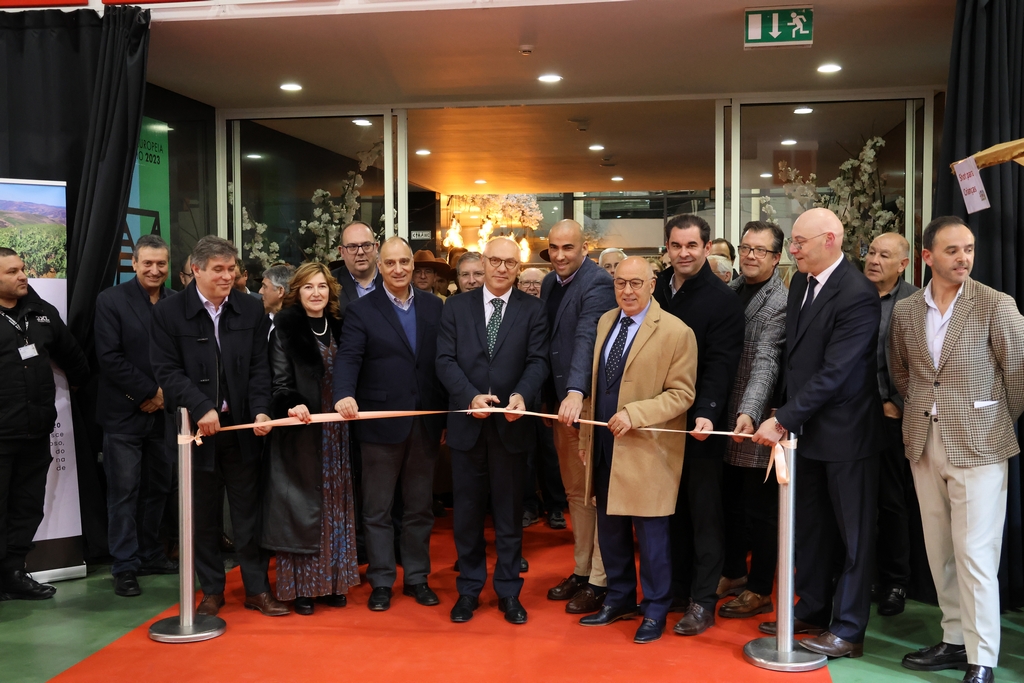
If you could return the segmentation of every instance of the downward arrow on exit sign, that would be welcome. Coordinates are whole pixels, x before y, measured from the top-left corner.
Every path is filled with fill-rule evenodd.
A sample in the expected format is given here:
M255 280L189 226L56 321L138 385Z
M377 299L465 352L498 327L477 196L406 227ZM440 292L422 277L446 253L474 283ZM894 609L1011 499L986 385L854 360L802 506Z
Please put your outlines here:
M813 42L813 6L797 7L752 8L745 10L745 32L744 47L748 49L762 47L799 46L810 46Z

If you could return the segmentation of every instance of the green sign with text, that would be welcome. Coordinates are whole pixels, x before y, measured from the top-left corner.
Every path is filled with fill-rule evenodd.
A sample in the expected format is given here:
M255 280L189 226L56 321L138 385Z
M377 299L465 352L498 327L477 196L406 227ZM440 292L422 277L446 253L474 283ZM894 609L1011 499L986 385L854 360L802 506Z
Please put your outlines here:
M796 46L810 46L813 42L813 7L776 7L774 8L745 9L745 48Z

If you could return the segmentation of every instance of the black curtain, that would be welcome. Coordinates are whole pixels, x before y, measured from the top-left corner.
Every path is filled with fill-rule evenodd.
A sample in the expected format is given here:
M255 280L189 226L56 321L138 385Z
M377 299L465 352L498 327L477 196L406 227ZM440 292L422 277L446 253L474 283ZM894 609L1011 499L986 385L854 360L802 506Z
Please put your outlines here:
M91 9L65 13L57 10L0 13L0 91L6 96L0 107L0 177L66 181L68 226L68 325L91 357L94 302L100 290L112 282L141 122L149 35L149 12L132 7L109 7L102 18ZM100 437L93 418L95 410L94 387L80 387L72 396L83 529L87 559L107 556L105 497L96 458Z
M935 215L959 215L972 227L977 239L973 278L1015 297L1019 307L1024 299L1024 190L1024 169L1016 163L1005 163L980 171L992 208L968 216L959 187L948 165L990 146L1024 137L1024 4L1018 0L959 0L953 35L944 127L936 182ZM1022 477L1019 456L1010 460L1007 520L1000 573L1002 608L1024 606L1024 572L1021 503Z

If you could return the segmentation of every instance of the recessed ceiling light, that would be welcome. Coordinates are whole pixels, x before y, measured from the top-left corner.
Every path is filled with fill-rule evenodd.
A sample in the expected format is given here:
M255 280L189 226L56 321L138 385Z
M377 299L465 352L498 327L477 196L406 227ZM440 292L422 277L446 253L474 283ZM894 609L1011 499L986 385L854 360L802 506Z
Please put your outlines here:
M479 179L474 181L477 184L486 184L487 181L484 179Z
M431 151L426 149L421 149L414 152L418 155L423 156L427 156L431 154Z
M841 71L842 67L837 64L830 64L832 63L819 66L817 70L822 73L833 73Z
M252 153L254 154L248 154L247 153L246 158L251 159L261 159L263 155Z
M761 173L760 176L762 178L772 178L774 174L770 173Z
M365 119L355 119L351 122L358 126L365 127L373 125L369 120Z
M803 115L809 114L813 112L813 109L809 107L799 107L794 110L794 114Z
M619 176L615 176L610 179L615 182L619 182L623 181L623 177Z
M298 91L302 90L302 86L296 83L285 83L280 86L280 89L287 91Z
M782 146L783 145L788 146L796 145L797 141L793 139L786 139L781 141Z
M538 80L545 83L556 83L564 79L562 76L555 74L545 74L538 77Z
M593 144L595 145L590 145L588 149L592 151L601 151L605 149L603 145L597 144Z
M554 206L552 210L553 212L557 212L559 209L559 207L558 206Z

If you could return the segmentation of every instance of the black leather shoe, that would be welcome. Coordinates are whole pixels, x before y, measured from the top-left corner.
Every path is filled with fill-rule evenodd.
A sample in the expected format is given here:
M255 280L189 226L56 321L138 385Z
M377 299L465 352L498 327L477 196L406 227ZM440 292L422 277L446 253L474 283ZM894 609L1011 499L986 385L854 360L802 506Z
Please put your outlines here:
M135 572L128 570L114 574L114 594L124 597L133 597L141 595L142 592Z
M527 620L527 613L517 597L513 597L500 598L498 605L499 610L504 613L504 617L507 622L518 625L525 624Z
M389 609L392 595L392 588L384 586L379 586L374 588L368 601L368 608L372 611L385 611Z
M815 636L823 634L826 630L825 628L813 625L798 619L794 619L793 629L794 635L801 634L807 634ZM763 633L773 635L777 634L777 621L769 621L758 624L758 629Z
M522 527L526 528L540 521L540 518L537 512L530 510L525 510L523 514Z
M965 645L957 645L941 642L936 645L924 648L904 656L902 660L902 667L917 671L935 671L949 669L956 669L965 670L969 667Z
M645 644L659 640L662 636L666 626L666 620L657 620L644 618L634 637L634 642L640 644Z
M439 599L435 592L429 588L427 583L412 585L403 585L403 595L414 597L417 603L424 606L434 606L439 604Z
M969 665L963 679L962 683L994 683L994 674L992 668L978 665Z
M548 524L551 529L556 530L566 529L567 525L563 512L560 510L554 510L548 514Z
M605 626L623 619L632 619L639 615L639 611L636 605L628 605L620 607L612 607L603 605L598 612L582 617L578 622L584 626Z
M177 574L179 570L178 562L166 558L163 558L153 563L140 567L136 573L137 576L160 575L168 575Z
M881 616L892 616L897 615L903 612L905 608L906 592L904 588L897 586L893 586L884 593L880 598L878 604L877 613Z
M0 589L9 600L40 600L52 598L56 592L56 588L48 584L42 584L34 580L22 569L16 569L4 573L0 582Z
M529 564L525 557L521 557L520 564L520 573L525 573L529 571Z
M460 595L450 613L451 622L460 623L468 622L473 617L473 613L478 607L479 603L477 598L469 595Z
M312 615L314 612L314 599L307 597L296 597L293 604L293 608L296 614L305 615Z
M319 596L314 600L331 607L345 607L347 604L347 596L343 594L337 595L331 595Z

